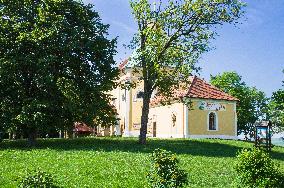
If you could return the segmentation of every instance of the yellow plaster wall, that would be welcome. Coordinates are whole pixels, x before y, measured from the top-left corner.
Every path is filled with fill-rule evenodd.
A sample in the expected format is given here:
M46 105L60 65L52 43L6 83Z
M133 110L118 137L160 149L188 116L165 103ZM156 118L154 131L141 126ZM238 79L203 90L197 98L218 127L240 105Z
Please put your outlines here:
M151 127L150 128L151 130L153 122L156 122L157 130L157 137L183 137L184 133L184 107L182 103L175 103L170 105L164 106L157 106L150 109L149 116L149 123ZM176 119L175 126L173 126L172 116L173 112L176 116Z
M223 104L226 106L226 111L215 111L218 117L218 130L214 131L209 131L208 128L208 113L213 111L204 110L200 110L198 107L198 101L193 101L193 110L189 110L188 115L189 136L190 135L224 135L235 136L235 111L234 104L233 102L229 102L223 101L224 102L214 101ZM207 101L205 100L199 100L202 101Z
M131 82L136 84L136 87L130 89L125 91L125 89L118 87L109 93L113 96L112 97L116 98L115 103L116 108L119 115L118 116L120 119L120 128L121 126L124 132L126 128L126 122L128 122L128 127L129 131L136 131L140 129L134 129L133 124L140 124L142 112L142 99L134 100L137 92L138 90L142 90L143 92L143 84L139 79L139 73L134 73L131 69L127 69L120 73L120 78L117 82L123 82L126 80L130 80ZM125 101L121 100L123 95L125 96ZM125 102L129 100L129 103Z
M131 102L130 109L130 123L129 130L132 131L139 131L141 126L141 118L142 112L143 100L141 99L136 99L136 96L137 92L142 90L143 92L143 87L144 87L143 83L139 82L135 83L137 84L135 88L131 88L131 93L130 104ZM135 124L140 124L140 126L135 128L135 127L132 126Z

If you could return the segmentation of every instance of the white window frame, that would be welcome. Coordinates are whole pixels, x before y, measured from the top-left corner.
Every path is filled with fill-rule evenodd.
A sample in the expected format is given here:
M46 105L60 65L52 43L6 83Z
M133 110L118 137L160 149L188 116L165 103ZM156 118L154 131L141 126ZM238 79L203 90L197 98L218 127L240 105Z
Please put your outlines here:
M219 130L218 121L218 114L214 111L209 111L207 115L207 130L210 131L218 131ZM210 130L209 127L209 117L211 113L214 113L215 116L216 130Z

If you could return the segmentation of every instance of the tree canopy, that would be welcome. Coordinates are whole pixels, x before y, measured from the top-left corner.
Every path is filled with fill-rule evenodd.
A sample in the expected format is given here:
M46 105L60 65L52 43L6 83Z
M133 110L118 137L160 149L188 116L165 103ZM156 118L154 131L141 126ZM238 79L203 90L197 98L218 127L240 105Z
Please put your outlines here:
M91 123L95 117L105 121L110 121L115 112L109 107L107 91L112 90L117 73L113 56L116 52L116 39L107 39L109 25L103 24L98 14L92 5L84 5L81 1L69 0L24 0L18 1L0 0L0 106L0 121L4 129L26 130L32 136L39 130L46 130L50 128L69 129L74 121L82 121Z
M181 83L188 83L188 77L193 71L198 69L195 64L203 53L209 50L209 42L217 35L216 26L226 23L235 23L241 17L243 13L242 9L244 4L237 0L214 0L210 1L204 0L195 1L189 0L172 0L164 1L160 0L158 4L153 5L147 0L131 0L130 3L132 9L132 13L138 26L138 32L134 37L130 46L136 51L131 60L138 66L142 68L142 78L144 82L144 91L140 135L140 143L145 144L146 140L149 107L150 97L155 89L158 95L162 95L167 98L171 97L175 89L179 87Z
M238 126L238 134L244 133L245 135L249 134L252 138L254 129L253 125L257 120L261 120L266 118L267 103L267 99L264 92L260 91L254 87L250 87L243 81L241 76L235 72L225 72L215 76L211 76L210 83L215 86L227 93L239 99L237 106Z
M277 91L273 92L273 93L268 105L268 111L267 113L268 117L272 122L275 126L275 131L278 132L283 131L284 129L284 80L283 83L283 88L282 88ZM284 69L283 72L284 74Z

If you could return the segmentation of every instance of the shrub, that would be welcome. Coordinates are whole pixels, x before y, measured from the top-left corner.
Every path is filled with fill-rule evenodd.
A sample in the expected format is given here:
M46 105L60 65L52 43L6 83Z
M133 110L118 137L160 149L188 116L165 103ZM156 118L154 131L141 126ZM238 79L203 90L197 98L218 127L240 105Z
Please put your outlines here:
M59 188L54 181L52 175L48 173L41 171L36 171L31 174L28 175L22 179L19 185L20 188Z
M244 149L237 154L237 160L235 165L235 169L237 172L237 183L239 187L249 187L270 188L277 188L284 187L284 177L283 173L279 169L279 165L275 164L267 152L256 148L250 149L252 150Z
M177 158L176 154L173 154L172 152L160 149L156 149L152 154L151 159L152 159L152 163L150 171L148 175L147 176L152 187L157 188L175 188L182 187L188 184L188 178L187 180L188 173L183 170L179 169L177 165L178 165L179 161Z

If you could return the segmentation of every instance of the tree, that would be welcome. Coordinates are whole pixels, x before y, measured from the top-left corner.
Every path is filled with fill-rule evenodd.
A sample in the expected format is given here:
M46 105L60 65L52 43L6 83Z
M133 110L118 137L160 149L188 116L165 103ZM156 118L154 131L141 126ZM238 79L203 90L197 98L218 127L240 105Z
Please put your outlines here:
M151 3L147 0L131 0L130 4L132 9L133 14L138 26L138 31L132 41L130 47L136 51L132 57L131 61L135 63L135 67L139 67L142 73L142 79L144 83L144 91L140 134L139 141L142 145L146 143L147 126L148 120L150 98L154 90L157 91L157 95L162 95L166 98L170 98L175 90L179 87L181 83L188 83L188 77L192 71L198 69L195 65L201 54L209 50L209 41L217 35L215 27L224 23L234 23L243 14L242 7L245 5L237 0L214 0L210 1L204 0L195 1L189 0L172 0L164 1L160 0L153 10Z
M268 117L272 122L274 126L274 131L276 132L280 132L284 130L284 90L282 89L277 90L279 91L273 92L273 93L268 105Z
M92 122L94 118L110 121L115 114L108 104L110 96L106 93L112 89L118 72L114 65L113 56L115 52L116 39L110 40L106 38L108 26L103 24L97 12L95 12L92 5L85 5L81 2L73 0L24 0L18 1L0 0L0 97L0 120L5 129L10 128L26 131L29 136L29 143L33 144L35 140L37 131L57 128L70 130L74 121Z
M254 87L249 87L243 80L242 82L242 77L235 72L223 72L225 73L210 77L210 83L215 86L227 93L239 99L237 106L238 126L238 134L244 133L246 135L250 135L251 138L253 135L254 128L253 124L258 120L265 119L265 113L267 109L267 99L264 92L258 90Z
M274 125L274 128L275 132L279 132L284 130L284 89L279 89L278 91L274 92L273 93L268 105L268 110L267 114L269 119L271 120ZM283 72L284 74L284 69ZM284 88L284 85L282 85L283 86ZM283 82L284 84L284 81Z

